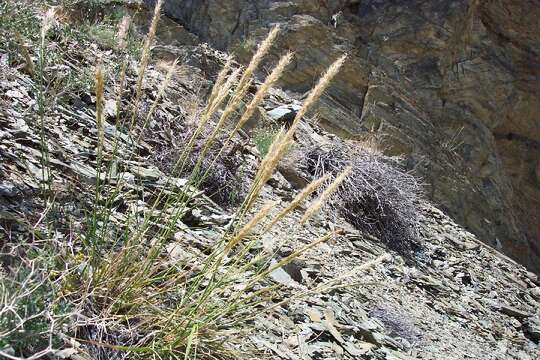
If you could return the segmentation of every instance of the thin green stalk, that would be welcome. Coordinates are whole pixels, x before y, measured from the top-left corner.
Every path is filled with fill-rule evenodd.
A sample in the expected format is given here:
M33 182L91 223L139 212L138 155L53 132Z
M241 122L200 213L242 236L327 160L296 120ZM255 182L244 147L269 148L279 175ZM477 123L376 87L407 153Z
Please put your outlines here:
M42 181L40 181L40 185L44 201L48 202L51 189L51 175L49 167L49 159L48 138L46 132L46 101L45 97L46 93L45 78L46 56L46 37L54 19L54 13L52 9L48 11L43 20L41 31L39 52L38 59L38 96L37 100L38 110L38 115L40 119L40 130L41 170Z

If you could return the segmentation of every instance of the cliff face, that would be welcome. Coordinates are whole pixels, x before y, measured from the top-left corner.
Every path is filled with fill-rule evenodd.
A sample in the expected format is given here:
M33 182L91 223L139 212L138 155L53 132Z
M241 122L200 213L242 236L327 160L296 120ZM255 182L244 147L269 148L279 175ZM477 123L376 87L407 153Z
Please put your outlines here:
M333 60L343 53L350 54L346 68L326 95L318 110L321 124L342 136L357 138L374 137L385 143L388 154L406 154L409 166L423 176L431 199L485 242L496 247L535 271L540 271L540 124L538 117L540 110L540 21L540 4L537 0L459 1L300 0L288 1L256 0L171 0L166 3L167 13L203 40L220 49L240 48L249 55L251 40L258 39L278 22L284 29L275 53L285 48L295 51L298 59L281 84L291 95L299 97L311 87L313 79Z

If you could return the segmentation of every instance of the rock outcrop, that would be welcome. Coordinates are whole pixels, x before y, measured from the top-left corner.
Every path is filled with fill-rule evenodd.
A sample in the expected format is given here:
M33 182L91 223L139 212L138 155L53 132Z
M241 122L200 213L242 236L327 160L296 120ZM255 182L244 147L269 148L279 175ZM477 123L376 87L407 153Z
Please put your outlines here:
M540 66L540 7L535 0L513 1L442 0L430 1L377 1L304 0L284 1L260 0L170 0L166 5L167 13L203 40L220 49L241 47L249 56L249 47L275 24L281 24L284 30L275 53L287 49L297 52L297 61L282 82L283 88L298 98L311 87L313 79L334 59L345 52L349 54L348 65L328 92L318 111L321 124L340 135L354 138L375 137L385 144L387 153L407 154L410 166L425 178L430 197L458 222L476 234L485 242L498 248L535 271L540 271L540 127L540 88L539 84ZM240 59L246 54L238 51Z

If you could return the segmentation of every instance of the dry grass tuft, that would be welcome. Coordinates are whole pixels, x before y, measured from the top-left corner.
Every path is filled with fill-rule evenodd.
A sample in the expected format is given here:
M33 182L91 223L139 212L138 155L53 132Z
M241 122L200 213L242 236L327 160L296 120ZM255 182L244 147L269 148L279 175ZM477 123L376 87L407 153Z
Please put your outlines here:
M75 308L61 319L73 319L68 329L92 358L198 358L205 359L254 358L253 354L240 354L230 349L246 340L240 336L250 329L248 320L267 310L263 305L274 302L276 286L270 283L268 275L321 243L339 235L341 231L334 231L299 248L275 265L269 266L271 255L254 249L253 245L266 231L289 213L332 176L326 175L313 182L271 220L270 215L276 204L268 203L257 210L253 209L263 186L270 178L277 164L293 142L294 130L279 130L257 170L243 202L228 225L207 229L215 235L204 249L185 259L172 257L169 245L185 246L175 235L187 230L181 226L182 216L200 202L210 204L197 195L199 186L220 186L224 181L230 183L223 193L228 195L238 187L237 168L247 165L237 153L237 134L290 63L293 54L284 55L253 96L248 95L254 73L278 36L279 27L272 29L246 69L233 69L231 58L226 62L205 105L197 106L192 114L193 124L174 133L178 146L170 150L179 152L166 170L166 178L158 181L136 179L128 185L117 177L119 171L130 172L129 164L144 161L137 150L148 124L156 119L156 112L174 79L176 62L170 66L142 123L138 122L138 102L144 97L143 85L163 1L158 0L148 34L145 39L133 89L123 89L129 78L128 65L132 59L126 51L119 52L125 57L115 89L117 126L132 119L128 131L140 134L130 139L128 146L118 145L119 135L110 152L110 132L105 132L104 95L107 91L104 75L107 63L97 65L94 78L96 99L95 123L98 135L89 134L97 143L97 161L89 160L97 169L97 181L84 185L84 193L76 194L88 202L87 212L76 219L78 225L69 229L69 248L52 221L39 230L39 246L43 246L42 256L53 270L37 274L34 267L28 267L31 277L39 279L36 288L44 287L43 297L52 306L66 301ZM332 65L309 96L295 126L323 92L346 59L342 58ZM0 275L0 300L11 302L37 293L30 293ZM57 329L57 318L50 316L49 308L39 309L40 325L36 331L44 338ZM46 35L53 23L53 11L43 19L41 30L41 51L37 71L44 71ZM0 334L12 337L19 330L11 326L19 314L10 313L9 323L0 317ZM120 25L116 39L119 50L123 49L129 22L125 17ZM41 352L16 354L32 357L52 354L58 344L50 341ZM40 101L40 112L42 119L42 146L46 151L45 118L47 101ZM321 206L338 184L340 177L323 194L312 211ZM39 76L43 99L49 95L45 77ZM119 111L123 103L134 110L128 115ZM5 315L12 310L1 303L0 315ZM186 177L186 186L179 185L178 172ZM243 112L236 114L242 102L247 104ZM228 129L225 125L228 119L237 120ZM136 202L132 198L119 205L127 196L137 196ZM122 210L125 203L136 207ZM131 99L122 98L131 93Z

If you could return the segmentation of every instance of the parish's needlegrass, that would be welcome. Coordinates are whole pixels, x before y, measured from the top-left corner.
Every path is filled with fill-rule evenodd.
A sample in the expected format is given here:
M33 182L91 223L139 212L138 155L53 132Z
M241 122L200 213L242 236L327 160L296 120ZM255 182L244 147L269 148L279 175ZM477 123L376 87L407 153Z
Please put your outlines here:
M131 55L127 53L119 69L116 88L107 89L111 74L99 60L95 65L95 163L97 178L92 187L94 197L81 223L70 235L79 251L70 255L54 256L55 252L65 253L61 242L47 241L60 231L47 222L35 258L53 262L54 281L35 269L36 261L23 261L21 267L6 266L11 276L25 274L18 283L10 280L4 275L0 277L0 315L9 316L9 321L0 320L0 345L11 348L0 348L4 356L35 358L54 353L59 343L58 318L68 324L68 334L61 333L64 338L75 338L95 358L109 358L121 355L130 358L233 358L254 356L238 352L249 320L267 311L270 299L282 304L289 300L277 297L276 288L268 279L270 273L320 244L340 235L339 229L307 243L273 265L268 264L274 253L254 249L255 242L331 178L325 175L311 183L275 215L270 215L277 205L272 201L261 206L260 192L273 174L277 165L294 141L294 134L302 118L323 93L346 59L342 56L331 66L308 96L290 128L277 131L260 162L244 198L234 212L231 222L215 233L221 234L206 250L190 258L171 259L169 247L184 246L170 241L178 230L178 222L201 193L197 190L212 175L213 165L220 162L225 151L283 73L293 57L290 53L284 55L252 96L248 94L255 71L268 53L280 31L279 27L272 28L246 68L235 68L231 59L227 60L218 75L204 107L198 110L198 119L162 182L142 216L127 212L122 223L114 219L118 200L126 189L126 182L117 176L117 167L133 160L137 154L137 145L144 140L145 133L176 74L177 62L171 64L149 108L142 116L139 106L143 98L147 71L152 61L152 47L159 22L162 0L158 0L148 34L144 39L133 88L127 88L127 70ZM56 14L51 10L44 15L40 31L35 69L39 91L38 116L41 122L41 141L44 203L49 210L55 202L48 175L50 158L46 135L48 94L43 71L47 58L46 45L48 32L52 31ZM304 223L319 209L350 172L347 167L308 209L298 226ZM19 329L28 331L39 317L39 326L33 334L41 341L34 348L21 350L16 340ZM126 130L133 142L128 150L120 146L118 135L106 135L106 125ZM118 51L124 50L130 19L126 17L120 21L115 39ZM115 124L106 124L104 114L106 93L113 94L116 105ZM19 313L12 311L14 302L40 301L34 312ZM186 177L182 190L176 186L179 174ZM69 311L58 312L58 305L70 303ZM31 283L35 283L28 292L21 288ZM144 189L142 180L131 185ZM219 139L219 151L213 151Z

